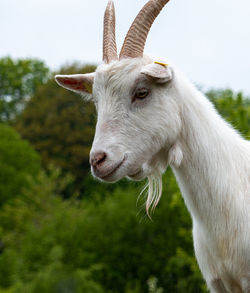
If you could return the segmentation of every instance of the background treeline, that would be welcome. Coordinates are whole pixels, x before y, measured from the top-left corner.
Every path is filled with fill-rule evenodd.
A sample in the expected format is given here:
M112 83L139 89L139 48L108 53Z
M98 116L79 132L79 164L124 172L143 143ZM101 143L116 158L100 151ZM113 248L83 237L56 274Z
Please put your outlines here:
M207 292L193 254L190 217L185 207L175 180L169 169L164 176L164 186L163 195L151 221L145 216L143 196L137 203L137 197L146 182L134 183L125 180L113 185L101 184L91 178L89 173L88 156L94 132L96 117L94 107L75 94L58 87L54 81L53 74L40 60L14 60L7 57L0 59L0 293L34 292L87 293L110 292L114 293L165 292L182 293ZM206 93L222 115L238 129L247 138L250 133L250 101L240 93L236 94L229 90L214 90ZM88 65L81 66L73 64L61 68L60 73L92 72L96 67Z

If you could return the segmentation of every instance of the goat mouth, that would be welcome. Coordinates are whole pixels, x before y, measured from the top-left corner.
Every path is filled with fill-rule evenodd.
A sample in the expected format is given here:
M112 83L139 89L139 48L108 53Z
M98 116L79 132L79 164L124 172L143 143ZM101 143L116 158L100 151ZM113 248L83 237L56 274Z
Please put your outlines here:
M99 175L98 177L103 180L105 181L111 179L111 178L122 165L123 165L127 158L126 154L123 159L116 165L114 167L111 171L103 175Z

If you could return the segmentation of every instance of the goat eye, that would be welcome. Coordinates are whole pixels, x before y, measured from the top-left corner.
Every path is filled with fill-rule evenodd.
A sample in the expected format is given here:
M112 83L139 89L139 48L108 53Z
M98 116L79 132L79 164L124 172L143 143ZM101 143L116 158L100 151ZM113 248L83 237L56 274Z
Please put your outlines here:
M147 97L149 93L149 90L145 88L143 89L138 90L135 94L135 99L139 99L141 100Z

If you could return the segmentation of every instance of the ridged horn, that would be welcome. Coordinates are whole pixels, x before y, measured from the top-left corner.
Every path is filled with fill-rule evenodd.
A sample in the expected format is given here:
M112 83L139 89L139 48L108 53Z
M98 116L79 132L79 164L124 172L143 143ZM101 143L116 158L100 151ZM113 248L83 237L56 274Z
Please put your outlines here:
M120 54L120 59L127 58L133 58L142 57L147 36L152 25L154 21L162 9L169 0L149 0L144 6L139 13L132 24L125 38Z
M117 50L115 32L115 11L114 4L112 0L110 0L107 5L104 16L104 20L103 41L103 60L105 63L109 63L113 60L118 60Z

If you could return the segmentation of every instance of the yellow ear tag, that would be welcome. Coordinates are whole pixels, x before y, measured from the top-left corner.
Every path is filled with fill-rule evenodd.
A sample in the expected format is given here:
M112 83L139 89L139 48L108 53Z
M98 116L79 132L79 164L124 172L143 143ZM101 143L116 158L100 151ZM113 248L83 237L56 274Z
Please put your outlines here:
M85 81L84 86L88 92L88 93L92 94L92 84L90 84L86 82Z
M168 64L160 62L155 61L154 63L157 64L161 65L165 67L169 65Z

